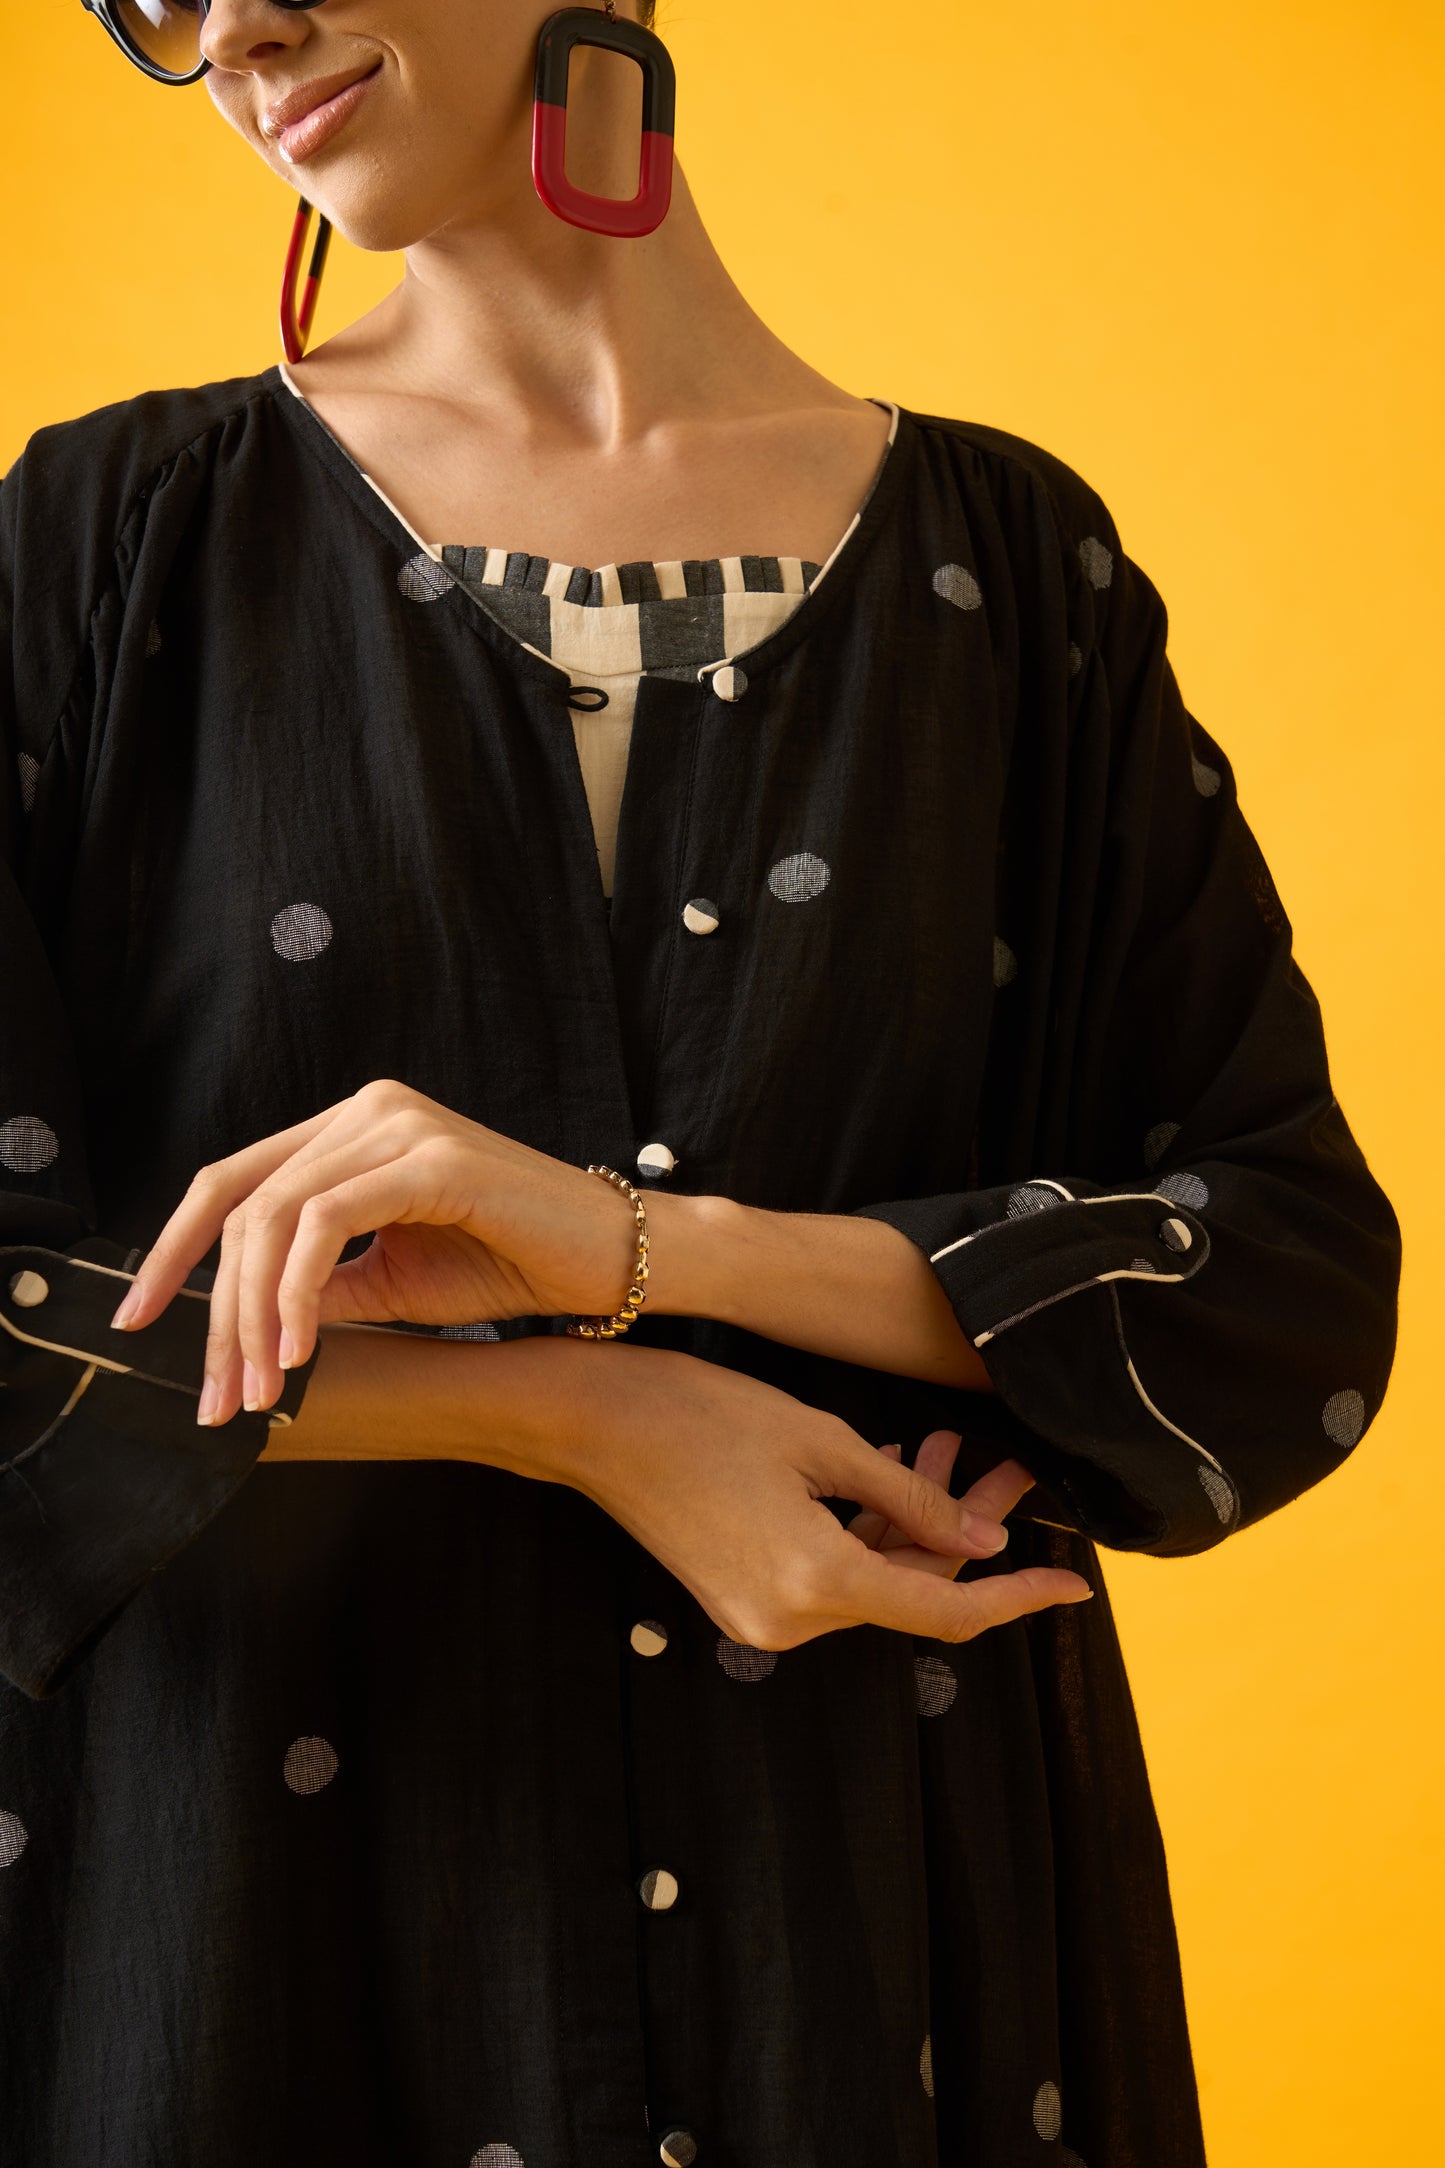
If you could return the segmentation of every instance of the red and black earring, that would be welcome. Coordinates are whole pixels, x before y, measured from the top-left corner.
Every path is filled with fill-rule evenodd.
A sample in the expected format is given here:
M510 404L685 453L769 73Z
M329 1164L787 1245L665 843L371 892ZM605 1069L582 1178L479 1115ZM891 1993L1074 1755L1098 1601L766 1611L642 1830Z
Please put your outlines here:
M675 102L675 75L670 53L655 33L614 14L614 0L606 0L605 12L589 7L567 7L550 16L542 25L537 44L533 116L532 173L538 196L558 217L588 230L620 237L638 237L655 230L667 213L671 195ZM638 62L643 74L643 110L638 193L629 199L600 196L575 187L565 172L566 114L570 55L579 43L617 51Z
M671 195L676 78L670 54L657 34L615 14L615 0L605 0L605 8L567 7L545 19L536 44L531 175L539 197L558 217L588 230L620 237L639 237L656 229L667 213ZM570 54L579 43L617 51L638 62L643 74L643 110L638 193L630 199L604 197L582 190L568 180L565 169L566 110ZM332 230L327 218L320 216L298 310L297 283L313 208L303 197L298 202L284 268L280 305L281 337L286 360L294 364L303 358L315 310Z

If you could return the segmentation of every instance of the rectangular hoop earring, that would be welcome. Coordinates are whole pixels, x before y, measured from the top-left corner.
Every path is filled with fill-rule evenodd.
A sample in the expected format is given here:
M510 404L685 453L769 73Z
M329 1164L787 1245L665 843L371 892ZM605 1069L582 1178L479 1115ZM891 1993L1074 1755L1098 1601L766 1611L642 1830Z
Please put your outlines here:
M653 31L589 7L568 7L546 18L538 36L534 90L532 173L537 195L559 217L585 229L619 237L639 237L655 229L668 212L671 191L675 108L675 72L669 52ZM643 73L643 109L638 193L630 199L606 197L580 189L568 180L565 169L566 113L570 54L578 43L620 52L638 63Z

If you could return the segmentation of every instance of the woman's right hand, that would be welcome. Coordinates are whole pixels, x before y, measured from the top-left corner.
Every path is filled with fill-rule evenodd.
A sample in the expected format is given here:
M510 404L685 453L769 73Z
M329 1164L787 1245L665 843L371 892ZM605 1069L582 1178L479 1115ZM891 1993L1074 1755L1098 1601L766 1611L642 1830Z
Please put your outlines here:
M1080 1600L1093 1593L1084 1577L1066 1569L1034 1566L959 1582L953 1578L968 1559L997 1555L998 1520L1015 1506L1035 1480L1019 1461L1006 1459L955 1500L944 1485L873 1447L846 1423L749 1375L673 1350L563 1342L585 1392L585 1419L555 1476L593 1499L686 1586L720 1628L739 1642L762 1649L786 1650L834 1629L865 1623L955 1643L1055 1603ZM856 1536L820 1500L851 1499L905 1540L874 1548L861 1527Z

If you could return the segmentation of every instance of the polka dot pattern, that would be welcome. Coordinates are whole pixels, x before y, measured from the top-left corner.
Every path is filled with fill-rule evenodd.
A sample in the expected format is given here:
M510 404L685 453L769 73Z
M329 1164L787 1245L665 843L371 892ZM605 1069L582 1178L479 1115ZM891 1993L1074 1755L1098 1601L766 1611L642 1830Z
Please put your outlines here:
M325 1788L336 1776L340 1761L333 1746L327 1739L317 1736L300 1736L287 1748L283 1764L283 1775L288 1788L300 1795L314 1794Z
M1201 1464L1197 1471L1199 1482L1223 1525L1230 1520L1234 1511L1234 1493L1230 1484L1212 1467Z
M947 563L937 568L932 579L933 590L942 598L963 610L974 610L982 605L982 591L976 578L966 567L953 563Z
M145 650L146 656L151 657L160 652L162 644L161 635L157 620L153 619L148 627Z
M1221 785L1222 778L1219 770L1199 760L1197 756L1191 755L1192 778L1195 789L1202 797L1210 797L1217 793Z
M1079 543L1079 555L1086 576L1093 587L1099 590L1108 588L1112 580L1114 559L1111 550L1097 537L1089 536Z
M932 1717L946 1712L956 1698L958 1682L954 1671L944 1659L930 1654L915 1654L914 1665L917 1712L920 1717Z
M993 951L993 980L996 988L1006 985L1016 977L1018 969L1018 959L1010 947L1001 938L995 937Z
M781 902L811 901L825 890L831 877L831 870L825 860L811 852L803 851L782 858L771 867L767 878L769 890Z
M1143 1143L1143 1155L1146 1166L1152 1167L1157 1163L1179 1131L1181 1125L1176 1122L1163 1121L1157 1124L1148 1131Z
M1018 1218L1061 1205L1066 1201L1058 1192L1045 1184L1023 1184L1013 1191L1008 1200L1007 1213L1008 1218Z
M397 586L402 595L410 600L424 603L436 600L457 584L452 573L423 550L404 563L397 574Z
M1054 2081L1048 2080L1039 2086L1033 2101L1033 2120L1035 2128L1041 2138L1051 2140L1059 2138L1062 2122L1061 2094L1058 2086Z
M333 929L329 916L322 907L313 903L298 903L284 907L274 916L270 928L272 943L279 956L291 961L312 960L323 952L332 939Z
M1075 643L1071 642L1068 651L1068 673L1071 678L1078 675L1083 666L1084 657L1081 648Z
M12 1812L0 1810L0 1869L8 1868L19 1858L28 1841L28 1832L22 1820Z
M18 764L22 809L28 814L33 808L39 774L39 765L31 754L22 750L18 755Z
M524 2158L513 2146L505 2142L492 2142L481 2147L471 2157L468 2168L525 2168Z
M715 1653L720 1667L732 1678L742 1681L757 1681L769 1676L777 1666L778 1652L759 1649L739 1642L724 1634L718 1637Z
M1157 1263L1150 1258L1139 1256L1131 1259L1130 1270L1148 1273L1155 1273L1158 1269Z
M922 2046L919 2068L923 2087L928 2097L934 2098L934 2084L932 2060L931 2034L925 2036Z
M1209 1202L1209 1188L1199 1175L1180 1170L1163 1178L1155 1186L1156 1192L1176 1203L1194 1210L1202 1210Z
M1339 1446L1348 1449L1356 1443L1364 1428L1365 1404L1362 1394L1356 1389L1345 1389L1332 1394L1322 1410L1322 1423L1327 1435Z
M16 1115L0 1125L0 1163L17 1174L37 1173L52 1163L58 1155L59 1145L55 1132L37 1115Z

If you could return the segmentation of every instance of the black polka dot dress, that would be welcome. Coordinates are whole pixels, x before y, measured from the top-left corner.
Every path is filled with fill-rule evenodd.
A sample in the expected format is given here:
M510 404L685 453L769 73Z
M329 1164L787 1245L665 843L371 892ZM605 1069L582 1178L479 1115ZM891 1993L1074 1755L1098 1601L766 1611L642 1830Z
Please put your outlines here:
M1202 2168L1204 2152L1163 1845L1097 1548L1197 1556L1283 1507L1351 1454L1381 1406L1394 1357L1400 1228L1332 1093L1321 1016L1222 747L1186 709L1166 654L1166 609L1090 484L1044 448L989 426L899 409L871 491L824 566L764 558L587 568L417 537L277 370L138 397L35 433L0 488L4 857L0 969L0 2158L17 2168L302 2168ZM632 1337L751 1371L911 1457L932 1427L963 1433L953 1489L1010 1455L1036 1474L1003 1555L959 1577L1060 1563L1098 1591L954 1646L860 1626L778 1653L733 1641L662 1565L584 1494L477 1463L264 1461L264 1415L201 1431L178 1341L147 1370L106 1368L74 1292L143 1256L197 1170L385 1075L570 1163L773 1209L884 1218L927 1255L997 1390L973 1394L824 1359L710 1320L643 1315ZM564 1329L561 1320L476 1320L445 1332L481 1340ZM175 1301L203 1305L214 1254Z

